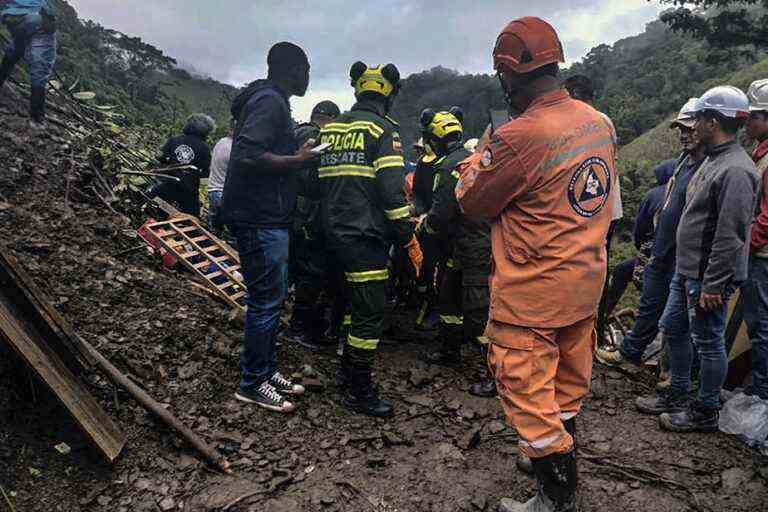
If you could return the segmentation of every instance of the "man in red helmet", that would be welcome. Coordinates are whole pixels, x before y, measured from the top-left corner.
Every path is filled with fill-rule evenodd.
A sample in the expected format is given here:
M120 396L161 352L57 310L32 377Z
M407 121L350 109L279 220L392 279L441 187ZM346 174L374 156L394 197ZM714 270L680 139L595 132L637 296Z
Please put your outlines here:
M507 417L519 433L521 452L530 457L539 485L537 495L525 504L503 498L499 510L506 512L576 511L577 472L574 447L575 421L591 379L594 319L606 274L605 241L611 218L612 192L616 179L614 133L602 114L584 102L573 100L558 82L558 63L564 62L563 48L554 29L540 18L526 17L511 22L499 36L493 54L494 64L511 110L521 115L498 128L464 164L455 193L466 215L492 218L493 271L491 277L490 319L485 334L491 341L488 358Z

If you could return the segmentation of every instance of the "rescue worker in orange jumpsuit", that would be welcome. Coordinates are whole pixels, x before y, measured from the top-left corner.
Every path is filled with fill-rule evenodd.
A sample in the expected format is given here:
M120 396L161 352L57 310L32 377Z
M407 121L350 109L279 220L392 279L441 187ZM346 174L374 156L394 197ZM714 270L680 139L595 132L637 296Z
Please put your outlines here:
M562 45L553 27L539 18L527 17L512 21L499 36L493 53L494 65L511 110L522 114L498 128L462 166L455 194L466 215L492 218L492 268L490 318L485 332L490 341L488 364L495 377L505 413L520 435L520 450L531 458L538 485L538 494L526 504L503 498L500 512L568 512L576 510L577 472L574 444L575 422L591 380L595 317L606 274L605 241L611 218L612 190L616 179L614 142L611 128L600 113L586 103L573 100L558 82L558 63L564 62Z

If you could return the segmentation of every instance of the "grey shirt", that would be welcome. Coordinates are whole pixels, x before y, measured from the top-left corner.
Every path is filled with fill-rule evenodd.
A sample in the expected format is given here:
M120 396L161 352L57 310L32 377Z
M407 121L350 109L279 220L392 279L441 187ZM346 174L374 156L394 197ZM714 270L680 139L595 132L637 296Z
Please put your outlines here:
M701 280L703 293L722 294L728 285L734 285L745 280L747 276L750 226L754 215L758 177L754 162L736 140L712 149L696 174L691 180L687 189L686 203L677 232L677 272L685 277Z
M224 137L216 144L213 150L208 185L208 191L223 191L233 143L232 137Z

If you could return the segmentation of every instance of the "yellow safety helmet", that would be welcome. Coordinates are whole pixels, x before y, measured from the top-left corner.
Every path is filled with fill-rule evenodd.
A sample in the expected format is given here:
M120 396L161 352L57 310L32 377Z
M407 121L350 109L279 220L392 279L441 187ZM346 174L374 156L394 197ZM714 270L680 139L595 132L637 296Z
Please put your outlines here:
M379 94L387 98L396 95L399 90L400 75L398 69L392 64L388 64L384 66L379 65L371 67L362 62L358 61L352 67L350 71L351 85L354 87L356 96L366 93L372 93Z
M430 109L425 109L422 113L420 119L425 139L435 139L441 141L453 134L459 135L454 137L460 140L463 135L463 128L462 124L463 118L463 113L459 107L453 107L448 111L435 112Z

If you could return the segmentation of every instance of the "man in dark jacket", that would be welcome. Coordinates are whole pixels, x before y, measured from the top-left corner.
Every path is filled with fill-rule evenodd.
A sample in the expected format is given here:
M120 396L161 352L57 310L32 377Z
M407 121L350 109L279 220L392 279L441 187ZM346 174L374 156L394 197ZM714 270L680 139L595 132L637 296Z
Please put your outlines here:
M629 284L633 279L638 265L644 266L650 255L655 232L656 218L663 205L667 184L679 163L675 158L662 163L653 170L657 185L647 192L639 208L635 221L633 233L634 245L638 251L637 255L619 262L612 271L608 286L605 292L605 312L606 318L610 317Z
M161 178L161 183L153 187L148 194L153 197L157 196L177 206L182 212L199 217L200 211L199 188L201 179L209 176L211 161L211 152L206 140L210 133L215 130L216 125L212 117L199 113L190 116L187 121L182 135L171 137L162 148L159 160L161 164L168 166L179 166L186 167L175 171L168 171L164 173L175 175L174 179Z
M314 168L305 168L300 171L298 197L291 238L290 269L291 280L295 285L295 297L291 319L288 328L282 333L281 338L289 342L297 343L313 351L318 351L322 349L321 343L325 328L325 322L318 301L322 293L327 276L327 257L322 230L321 206L319 201L312 199L310 189ZM309 123L302 124L296 128L297 144L302 145L311 140L319 140L320 130L340 115L340 109L334 102L325 100L319 103L313 109Z
M410 221L412 210L406 201L404 190L404 159L398 123L386 116L399 89L399 72L394 65L370 67L357 61L349 72L357 101L351 110L324 127L321 133L321 143L334 144L321 158L317 176L322 198L324 226L327 245L339 267L345 272L347 293L351 303L351 323L346 345L343 349L340 382L346 393L344 405L353 411L377 417L390 417L395 413L392 404L380 398L372 380L372 372L377 348L382 334L385 314L389 248L393 243L408 249L415 261L418 248Z
M296 407L283 396L302 394L304 389L288 380L278 371L276 345L277 328L287 291L290 230L296 203L299 171L318 157L309 146L297 147L289 102L291 95L304 96L309 83L309 61L304 51L293 43L282 42L273 46L268 53L268 79L253 82L233 101L232 114L237 121L222 203L223 217L236 238L247 291L247 307L244 345L241 358L242 378L235 396L238 400L280 412L290 412Z
M613 347L599 347L596 352L596 358L605 365L618 366L624 363L640 364L643 354L659 333L659 323L665 308L675 268L676 233L685 204L687 186L705 158L705 148L695 136L694 130L695 118L689 112L695 105L697 97L688 101L670 127L679 131L683 153L676 163L674 174L667 185L662 207L657 220L650 260L643 272L643 285L640 303L634 325L622 342L618 350ZM668 393L637 398L637 408L647 414L659 414L667 410Z
M707 158L689 184L686 193L686 204L677 232L676 269L662 323L668 345L671 384L670 391L682 410L662 413L659 419L662 428L677 432L713 432L718 430L721 389L726 377L728 365L724 336L729 300L734 288L746 280L749 249L749 232L754 213L758 177L754 162L737 141L738 131L748 116L749 101L742 91L734 87L726 86L711 89L698 100L695 109L697 138L706 146ZM689 405L685 403L691 380L691 372L694 350L688 340L689 335L697 350L700 362L699 390L697 400Z

